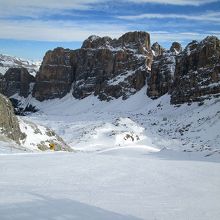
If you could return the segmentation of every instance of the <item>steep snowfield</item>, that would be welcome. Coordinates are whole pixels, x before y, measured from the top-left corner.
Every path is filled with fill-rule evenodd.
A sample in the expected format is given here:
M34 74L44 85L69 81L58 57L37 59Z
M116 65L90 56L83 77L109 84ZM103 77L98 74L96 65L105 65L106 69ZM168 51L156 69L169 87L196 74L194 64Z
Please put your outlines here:
M186 104L178 106L169 105L170 97L166 95L154 101L148 98L145 93L147 88L143 88L140 92L132 96L127 100L123 101L120 99L107 102L100 102L96 97L91 96L82 100L75 100L70 94L62 99L47 101L41 103L34 100L29 101L40 109L38 113L28 116L28 120L44 125L53 129L73 148L86 151L101 150L108 148L140 145L156 151L163 148L181 151L191 151L196 152L201 151L205 157L213 154L218 157L220 156L220 135L219 131L220 125L220 99L207 100L202 103L194 103L190 105Z
M36 62L28 60L26 60L19 58L7 55L0 54L0 72L1 74L5 74L5 73L9 68L14 67L24 67L28 69L29 73L35 76L37 71L38 71L41 64L41 61L36 61Z
M171 156L164 154L147 153L143 148L122 148L104 152L80 153L55 153L0 155L0 171L1 175L0 184L0 220L36 220L42 219L55 220L112 220L120 219L127 220L131 219L160 220L208 220L206 219L217 220L220 218L220 163L203 161L195 157L189 157L188 153L180 153Z

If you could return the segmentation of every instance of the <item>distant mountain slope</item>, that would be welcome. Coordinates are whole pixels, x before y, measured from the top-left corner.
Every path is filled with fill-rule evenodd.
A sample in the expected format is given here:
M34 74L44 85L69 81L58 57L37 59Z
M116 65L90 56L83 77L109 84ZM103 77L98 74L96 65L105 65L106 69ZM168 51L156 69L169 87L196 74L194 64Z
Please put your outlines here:
M35 61L26 60L19 58L7 55L0 54L0 74L2 74L4 75L5 73L9 68L22 67L26 68L31 75L35 76L37 72L38 71L41 64L41 61L33 62Z

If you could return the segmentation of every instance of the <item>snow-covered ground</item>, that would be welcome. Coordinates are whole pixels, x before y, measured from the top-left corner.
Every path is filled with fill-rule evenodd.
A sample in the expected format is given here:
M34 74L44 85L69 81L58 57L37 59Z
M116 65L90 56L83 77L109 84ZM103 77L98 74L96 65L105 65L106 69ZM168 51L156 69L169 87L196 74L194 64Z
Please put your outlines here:
M100 102L93 95L82 100L75 100L70 94L62 99L47 101L40 103L34 100L30 102L41 110L38 113L28 116L28 120L34 121L35 123L44 125L54 130L71 146L75 149L87 151L100 150L107 148L140 145L158 150L164 148L181 151L186 151L203 152L204 156L213 155L220 157L220 99L207 100L203 103L194 103L190 105L186 104L178 106L169 105L170 97L166 95L156 100L149 99L146 95L146 88L143 88L140 92L123 101L120 99L107 102Z
M171 106L169 102L169 95L153 101L146 97L146 87L138 93L125 101L119 99L108 102L100 102L93 95L82 100L74 100L70 94L62 99L52 100L40 103L35 100L29 102L40 108L39 112L21 118L52 129L74 149L76 153L20 153L10 148L10 144L4 145L0 141L0 220L36 220L40 219L57 220L70 220L74 219L85 220L129 219L162 220L205 220L209 219L220 220L220 130L220 99L207 100L203 103L195 103L191 105Z
M14 154L6 155L0 155L0 171L1 175L0 184L0 220L36 220L42 219L53 220L109 220L123 219L168 220L205 220L209 219L216 220L220 219L220 163L203 161L196 157L192 158L188 157L188 154L180 153L171 156L161 153L148 153L142 148L123 148L105 152L75 153Z

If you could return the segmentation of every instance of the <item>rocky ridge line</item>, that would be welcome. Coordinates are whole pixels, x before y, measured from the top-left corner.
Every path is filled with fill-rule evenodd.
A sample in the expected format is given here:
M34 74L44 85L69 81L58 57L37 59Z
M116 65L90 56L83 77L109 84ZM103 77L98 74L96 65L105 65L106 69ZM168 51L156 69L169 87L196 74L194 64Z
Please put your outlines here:
M129 32L117 39L113 39L106 37L91 36L85 40L81 49L76 50L57 48L46 53L39 71L34 79L26 77L23 83L21 78L16 81L15 76L11 70L4 76L0 76L0 91L9 97L15 93L25 97L31 92L32 96L40 101L57 98L61 98L70 92L76 99L82 99L92 94L96 95L101 100L109 100L115 98L127 99L129 96L134 94L148 84L147 94L150 98L155 99L167 93L171 94L171 104L178 104L195 101L200 101L213 95L217 96L220 92L220 42L218 38L213 36L205 38L202 42L191 41L183 51L181 46L178 42L174 42L169 50L166 50L156 43L151 46L149 33L144 32ZM30 90L30 84L35 81L33 90Z

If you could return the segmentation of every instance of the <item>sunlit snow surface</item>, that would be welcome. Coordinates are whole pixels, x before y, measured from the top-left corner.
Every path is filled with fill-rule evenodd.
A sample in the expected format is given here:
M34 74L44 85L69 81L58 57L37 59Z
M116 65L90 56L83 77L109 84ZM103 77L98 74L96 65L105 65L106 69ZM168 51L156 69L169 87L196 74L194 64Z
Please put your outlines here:
M32 104L38 106L39 112L28 117L27 119L46 126L53 129L71 146L75 149L86 151L102 150L106 148L141 145L142 146L158 149L168 148L173 150L184 151L202 152L204 156L213 155L220 157L220 99L206 100L202 106L198 103L178 105L170 105L170 97L166 95L156 100L149 99L146 95L146 88L143 88L140 92L132 96L127 100L123 101L120 99L107 102L100 102L96 97L91 96L82 100L75 100L70 94L62 99L58 99L39 103L33 99Z
M185 155L180 154L169 156L165 154L148 154L142 149L123 149L100 153L95 152L87 153L56 153L0 155L0 171L1 175L0 184L0 212L1 220L30 220L49 219L70 220L77 219L81 220L130 219L153 219L182 220L189 219L208 220L206 219L218 220L220 216L220 164L215 162L201 161L194 158L189 158Z
M77 149L76 153L52 153L48 152L40 153L20 153L12 148L0 144L0 220L37 220L41 219L56 220L100 220L128 219L163 220L220 220L220 176L219 115L220 103L218 99L207 101L199 107L197 102L190 106L186 104L179 107L169 105L169 95L153 101L146 97L146 88L126 101L114 100L108 103L99 101L92 96L82 100L75 100L69 95L60 100L47 101L42 103L33 100L31 101L41 109L38 113L25 117L25 119L54 129L72 148Z

